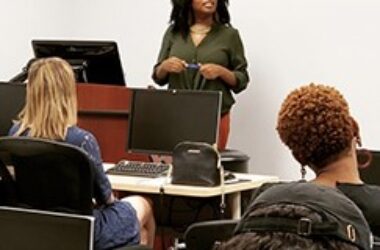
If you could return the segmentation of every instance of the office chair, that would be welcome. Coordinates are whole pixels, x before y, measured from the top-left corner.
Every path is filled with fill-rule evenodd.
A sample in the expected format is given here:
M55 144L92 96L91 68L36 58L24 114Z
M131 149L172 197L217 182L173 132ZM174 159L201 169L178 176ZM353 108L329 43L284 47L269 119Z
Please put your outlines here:
M226 220L214 220L210 221L198 222L194 223L187 228L184 235L186 250L210 250L213 246L219 242L227 240L232 237L234 229L236 226L239 220L228 219Z
M92 215L93 205L92 199L93 195L93 163L89 159L86 152L79 148L66 143L51 140L26 137L0 137L0 205L53 211L81 215ZM143 246L122 246L114 250L145 250L150 248Z
M92 166L93 163L88 158L86 153L80 148L60 142L50 140L25 137L0 137L0 171L3 205L73 213L88 215L92 214L93 179Z

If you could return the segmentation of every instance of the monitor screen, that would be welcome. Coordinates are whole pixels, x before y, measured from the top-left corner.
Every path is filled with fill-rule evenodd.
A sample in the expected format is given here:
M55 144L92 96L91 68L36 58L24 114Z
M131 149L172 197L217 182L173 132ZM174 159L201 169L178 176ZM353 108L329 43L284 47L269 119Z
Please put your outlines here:
M0 230L0 249L37 249L42 250L59 249L82 250L93 250L93 244L94 218L89 216L76 215L70 214L20 208L0 207L0 219L1 223Z
M59 57L68 61L73 67L78 82L96 83L118 85L125 86L124 74L122 68L117 45L115 41L69 41L37 40L33 40L32 44L34 52L36 58L53 57Z
M184 141L205 142L212 144L216 144L218 133L220 116L221 96L221 92L210 91L170 90L134 89L132 94L129 123L128 141L127 150L132 152L170 155L175 146L180 142Z
M25 103L26 89L26 84L9 83L5 82L0 82L0 136L4 136L8 135L8 132L12 125L12 120L16 119L18 114L23 108Z

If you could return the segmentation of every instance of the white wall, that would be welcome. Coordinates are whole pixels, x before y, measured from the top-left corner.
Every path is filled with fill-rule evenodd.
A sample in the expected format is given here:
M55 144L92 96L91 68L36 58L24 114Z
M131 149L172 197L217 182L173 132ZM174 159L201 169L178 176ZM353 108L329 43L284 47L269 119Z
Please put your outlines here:
M33 57L31 46L31 40L35 38L62 37L69 36L71 24L73 17L68 3L75 0L60 1L58 0L16 0L12 1L4 1L1 6L0 25L0 32L1 36L0 43L0 80L5 80L9 79L21 71L22 67L24 67L29 59Z
M276 174L283 178L294 179L299 177L298 165L291 157L287 149L280 143L275 130L276 116L281 102L289 91L298 86L310 82L327 83L335 86L342 91L351 105L352 114L360 121L364 145L373 148L380 148L380 119L376 116L380 111L380 98L376 98L379 81L380 35L378 31L380 20L380 2L376 0L233 0L230 7L233 25L238 28L245 44L246 54L250 67L251 83L247 90L237 96L237 102L232 113L232 128L229 146L243 151L251 156L251 172L258 173ZM163 33L167 25L170 9L170 0L141 0L137 1L123 0L13 0L3 4L0 19L0 80L9 79L21 69L32 55L30 40L34 38L53 38L114 40L118 42L128 86L143 87L152 82L150 78L151 70L157 56Z
M240 0L231 2L234 25L238 27L245 41L248 59L251 64L250 70L252 78L251 86L245 93L239 96L233 115L234 128L231 143L234 147L241 148L252 156L252 170L270 174L273 170L283 177L299 177L298 164L293 161L288 150L280 142L275 131L276 116L282 100L290 90L302 84L316 82L332 84L342 91L350 104L352 113L360 121L364 145L373 148L380 148L379 118L380 100L377 96L380 89L379 82L380 34L376 32L380 18L380 1L338 0L270 0L262 1ZM294 171L288 168L294 165Z

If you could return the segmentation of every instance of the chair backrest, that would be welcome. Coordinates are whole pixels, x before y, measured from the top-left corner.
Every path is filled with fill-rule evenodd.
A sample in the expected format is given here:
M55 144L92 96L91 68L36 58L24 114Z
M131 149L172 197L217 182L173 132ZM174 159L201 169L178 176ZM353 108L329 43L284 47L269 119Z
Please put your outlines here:
M16 208L4 207L0 207L0 249L21 250L27 249L30 250L49 250L53 249L58 250L64 250L68 249L73 250L93 250L94 217L90 216L77 215L38 210Z
M3 193L3 204L11 206L16 206L55 211L67 212L81 214L92 214L93 178L93 169L92 162L84 151L78 147L65 143L49 140L24 137L0 137L0 170Z
M199 222L194 223L187 228L184 235L186 247L186 250L208 250L212 249L215 243L227 240L232 237L235 228L239 220L230 220L218 220Z
M380 151L375 150L371 150L367 151L363 151L359 153L358 154L358 159L359 163L367 161L370 157L371 161L368 166L364 168L360 168L360 174L361 178L365 183L369 184L378 185L380 186Z

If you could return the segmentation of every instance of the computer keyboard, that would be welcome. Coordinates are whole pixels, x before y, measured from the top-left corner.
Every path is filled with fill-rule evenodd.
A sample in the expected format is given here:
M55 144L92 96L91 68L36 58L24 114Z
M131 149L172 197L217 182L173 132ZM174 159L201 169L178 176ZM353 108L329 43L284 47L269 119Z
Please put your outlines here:
M170 164L155 162L147 162L133 161L121 160L121 161L117 163L114 167L110 168L107 172L107 174L114 175L137 176L153 178L164 176L167 174L170 168Z

